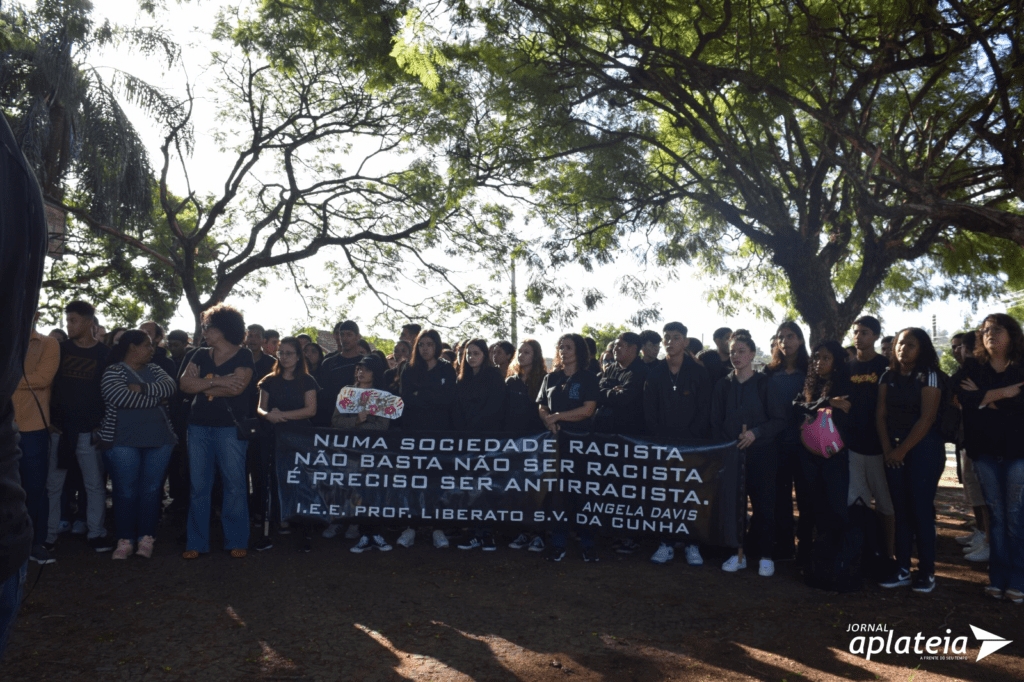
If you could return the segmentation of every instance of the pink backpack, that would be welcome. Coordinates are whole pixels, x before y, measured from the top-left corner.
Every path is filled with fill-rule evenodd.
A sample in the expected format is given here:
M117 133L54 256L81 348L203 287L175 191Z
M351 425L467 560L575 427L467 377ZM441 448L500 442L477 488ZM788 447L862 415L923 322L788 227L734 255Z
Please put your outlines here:
M829 458L843 449L844 445L841 437L832 420L832 407L818 408L817 414L812 420L803 424L800 429L800 437L803 444L811 453L825 458Z

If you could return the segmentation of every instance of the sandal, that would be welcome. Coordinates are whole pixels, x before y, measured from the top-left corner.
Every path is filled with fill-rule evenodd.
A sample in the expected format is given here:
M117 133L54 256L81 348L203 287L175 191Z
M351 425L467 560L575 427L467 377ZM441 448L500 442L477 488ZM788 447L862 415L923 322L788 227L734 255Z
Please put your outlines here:
M999 600L1003 599L1004 594L1002 589L992 585L990 585L985 587L984 591L985 595L993 598Z
M229 552L232 558L243 558L247 556L247 549L233 549Z
M1004 592L1005 598L1012 603L1020 605L1020 604L1024 604L1024 593L1020 590L1013 589L1009 589Z
M182 553L182 558L188 560L193 560L199 558L199 552L196 550L187 550Z

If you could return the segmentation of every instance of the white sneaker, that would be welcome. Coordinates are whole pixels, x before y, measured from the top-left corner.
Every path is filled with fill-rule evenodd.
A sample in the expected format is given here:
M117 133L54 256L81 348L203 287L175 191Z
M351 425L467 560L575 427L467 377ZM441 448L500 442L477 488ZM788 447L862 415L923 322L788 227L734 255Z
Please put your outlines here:
M370 541L368 537L364 535L360 538L358 543L350 548L350 552L359 554L363 552L372 548Z
M659 547L650 559L651 562L657 564L664 564L674 560L674 550L672 546L666 543L661 543Z
M766 559L762 558L759 563L759 568L758 572L760 576L766 577L770 577L774 575L775 569L774 562L770 559Z
M976 539L969 545L963 548L964 555L975 552L987 544L987 535L980 532Z
M355 539L361 537L358 524L350 524L346 530L345 535L345 539Z
M685 546L685 552L687 564L691 566L701 566L704 562L699 550L699 546L694 544Z
M735 572L747 568L747 562L745 556L742 560L736 555L734 555L722 564L722 570L728 572Z
M433 531L432 537L435 548L441 549L449 547L449 542L443 530L437 529Z
M966 554L964 557L967 561L976 562L988 562L990 558L990 547L988 543L985 543L975 551Z
M414 545L415 537L415 530L411 528L406 528L400 535L397 541L398 545L408 548Z
M519 550L530 545L530 539L528 535L524 533L520 533L515 540L509 543L508 547L514 549Z
M323 538L328 539L333 539L337 535L338 529L338 524L334 523L330 523L325 530L323 530L321 534Z
M545 549L545 544L543 539L540 535L536 535L533 539L529 544L528 551L533 552L543 552Z
M967 546L973 544L977 536L982 532L976 528L975 528L973 532L967 535L959 536L954 538L957 543L963 546Z

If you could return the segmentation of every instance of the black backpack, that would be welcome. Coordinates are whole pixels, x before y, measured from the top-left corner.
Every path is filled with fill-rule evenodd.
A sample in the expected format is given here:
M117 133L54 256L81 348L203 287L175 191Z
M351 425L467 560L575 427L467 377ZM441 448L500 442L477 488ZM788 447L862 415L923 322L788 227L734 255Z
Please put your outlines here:
M820 589L844 593L857 592L863 590L863 579L879 581L894 570L895 561L887 558L883 530L878 515L859 498L847 508L847 522L841 530L820 535L814 541L809 568L805 574L805 580L808 585Z

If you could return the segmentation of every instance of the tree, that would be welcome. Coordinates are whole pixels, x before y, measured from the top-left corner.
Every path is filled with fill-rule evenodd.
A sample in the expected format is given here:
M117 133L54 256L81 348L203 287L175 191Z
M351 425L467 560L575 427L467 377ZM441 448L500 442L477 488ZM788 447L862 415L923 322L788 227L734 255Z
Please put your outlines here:
M978 296L1001 290L1005 273L1022 273L1021 249L1001 240L1024 244L1024 224L1019 197L1024 177L1024 148L1019 97L1021 83L1020 2L930 3L910 0L890 6L853 2L777 3L767 0L635 1L496 0L473 7L452 3L453 15L464 30L448 44L444 57L459 56L492 83L492 106L541 127L518 143L515 172L529 172L536 192L535 210L553 230L548 246L556 262L578 258L608 260L633 228L654 226L653 253L662 263L691 262L727 280L716 300L727 307L745 299L767 317L772 303L794 309L810 325L812 341L841 337L863 309L895 298L911 305L943 292L939 277L965 284ZM442 79L451 67L437 58L430 65Z
M606 323L593 326L588 324L582 327L581 334L586 337L589 337L595 340L597 349L599 355L604 352L610 342L614 342L622 333L632 331L630 328L622 325L616 325L612 323Z
M141 54L160 54L170 66L178 57L177 46L160 31L112 26L108 21L98 27L91 18L92 4L85 0L41 0L31 12L17 5L0 13L0 104L14 127L23 153L36 172L45 199L87 218L90 229L145 246L130 233L148 220L152 201L150 164L144 145L118 100L121 96L154 116L165 117L177 108L177 102L152 85L114 68L105 78L86 61L91 50L116 43L128 45Z

